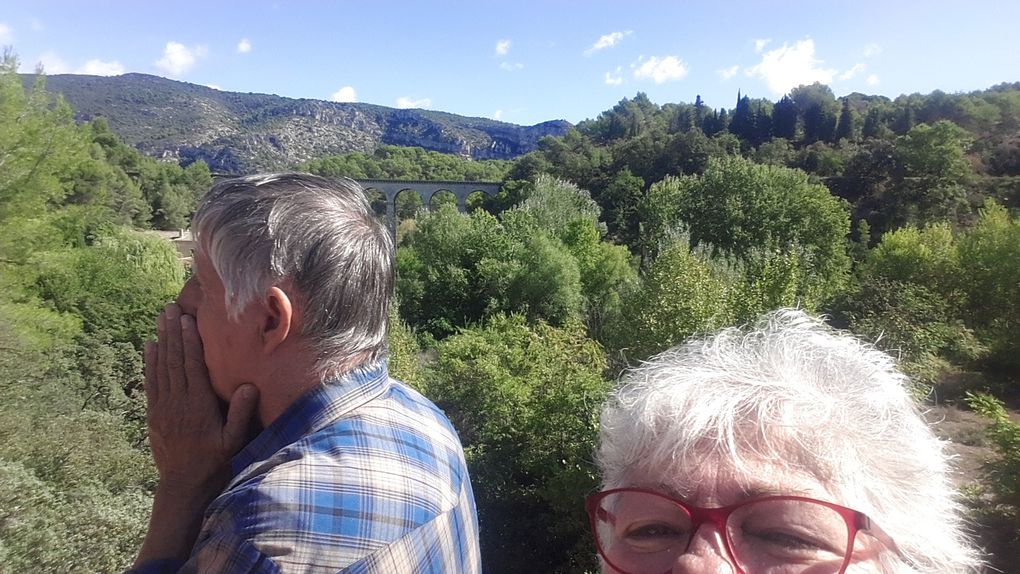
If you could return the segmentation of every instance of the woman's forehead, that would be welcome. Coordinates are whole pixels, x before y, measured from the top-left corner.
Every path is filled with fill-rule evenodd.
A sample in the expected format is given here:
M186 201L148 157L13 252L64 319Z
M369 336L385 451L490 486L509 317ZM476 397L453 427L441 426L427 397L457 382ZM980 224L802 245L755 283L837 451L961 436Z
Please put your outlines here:
M778 495L799 495L839 503L843 502L834 498L834 490L817 476L807 471L790 461L745 458L738 463L721 456L707 456L698 461L691 461L668 468L643 467L634 469L626 478L627 486L641 487L661 491L694 504L704 506L724 506L754 497Z

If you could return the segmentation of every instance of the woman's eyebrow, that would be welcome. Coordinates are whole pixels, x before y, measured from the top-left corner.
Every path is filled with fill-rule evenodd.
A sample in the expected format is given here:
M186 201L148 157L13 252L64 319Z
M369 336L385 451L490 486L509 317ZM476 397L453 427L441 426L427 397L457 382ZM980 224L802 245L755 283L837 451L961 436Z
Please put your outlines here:
M696 489L694 489L683 486L672 485L664 483L656 483L654 484L648 484L636 485L639 487L663 493L669 496L680 500L687 501Z
M770 485L758 485L751 487L741 487L741 500L770 496L792 496L815 497L818 493L811 493L801 488L782 488Z

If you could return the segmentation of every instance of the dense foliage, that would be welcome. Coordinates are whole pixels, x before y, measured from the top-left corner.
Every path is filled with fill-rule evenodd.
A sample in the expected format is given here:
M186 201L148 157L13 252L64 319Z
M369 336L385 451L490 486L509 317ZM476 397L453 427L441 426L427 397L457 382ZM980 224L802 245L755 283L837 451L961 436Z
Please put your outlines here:
M597 477L590 456L597 429L597 409L609 385L602 375L605 368L604 351L575 323L558 329L540 321L530 326L522 317L496 315L483 328L465 330L442 341L428 387L434 399L450 416L464 443L478 506L484 571L527 572L575 572L595 569L581 500L597 486Z
M1008 401L1020 391L1020 219L1016 215L1020 182L1020 83L969 94L916 94L893 99L854 94L837 99L826 85L798 86L776 103L738 95L735 109L709 109L703 102L656 105L641 93L512 162L482 162L411 148L382 146L374 152L319 158L300 167L333 177L506 181L499 196L472 203L468 214L438 200L425 212L414 194L401 194L397 291L390 338L392 371L436 401L450 415L465 445L479 508L486 572L585 572L596 568L581 501L599 483L591 460L600 404L619 370L698 333L746 321L774 307L795 305L822 312L900 356L922 391L940 386L947 373L978 372ZM141 233L148 228L185 228L199 196L212 182L208 168L199 161L184 168L145 157L119 139L101 117L76 126L69 106L47 94L44 77L26 90L8 53L0 70L0 425L0 571L120 571L130 562L143 531L154 479L144 434L144 402L139 395L141 343L153 335L153 319L182 283L185 271L170 245ZM970 403L992 421L990 440L999 453L976 511L1010 533L1019 530L1015 489L1016 429L997 399L982 395Z
M416 148L381 145L371 154L359 152L317 159L303 164L302 170L328 177L344 176L357 179L385 179L467 181L502 181L505 177L510 162L501 160L468 161L448 154Z

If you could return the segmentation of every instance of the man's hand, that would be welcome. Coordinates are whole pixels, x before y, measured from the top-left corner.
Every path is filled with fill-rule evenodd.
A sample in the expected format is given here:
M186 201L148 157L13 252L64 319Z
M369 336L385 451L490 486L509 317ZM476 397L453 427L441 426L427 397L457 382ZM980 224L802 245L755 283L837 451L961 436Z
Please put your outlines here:
M147 343L145 350L145 385L148 404L148 423L151 448L160 477L161 486L175 490L193 491L199 489L221 489L229 478L230 459L247 443L258 396L257 389L251 385L243 385L234 392L225 417L218 398L212 389L204 361L202 345L194 318L183 314L177 304L168 304L158 320L158 343Z
M150 443L159 477L149 528L135 566L157 559L186 559L198 534L205 508L222 490L231 477L230 460L249 440L259 393L252 384L242 385L232 394L225 417L219 399L213 390L205 364L202 345L194 318L181 313L179 305L169 304L158 319L158 342L148 342L145 347L145 386L147 398Z

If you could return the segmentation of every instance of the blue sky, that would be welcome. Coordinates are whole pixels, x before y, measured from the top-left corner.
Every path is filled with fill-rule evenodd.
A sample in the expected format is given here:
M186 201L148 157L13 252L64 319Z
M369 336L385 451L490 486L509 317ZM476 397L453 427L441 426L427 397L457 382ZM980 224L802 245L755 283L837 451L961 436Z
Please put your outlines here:
M149 73L232 91L270 93L288 97L364 102L394 107L420 107L529 125L551 119L581 120L595 117L624 98L644 91L655 103L692 102L699 93L709 106L733 108L737 92L774 101L795 85L822 80L839 96L856 91L893 97L903 93L954 92L984 89L998 83L1020 81L1019 3L1015 0L803 2L779 0L757 3L734 0L722 2L568 1L324 2L243 2L178 0L174 2L11 0L0 13L0 45L12 46L29 72L41 61L48 73Z

